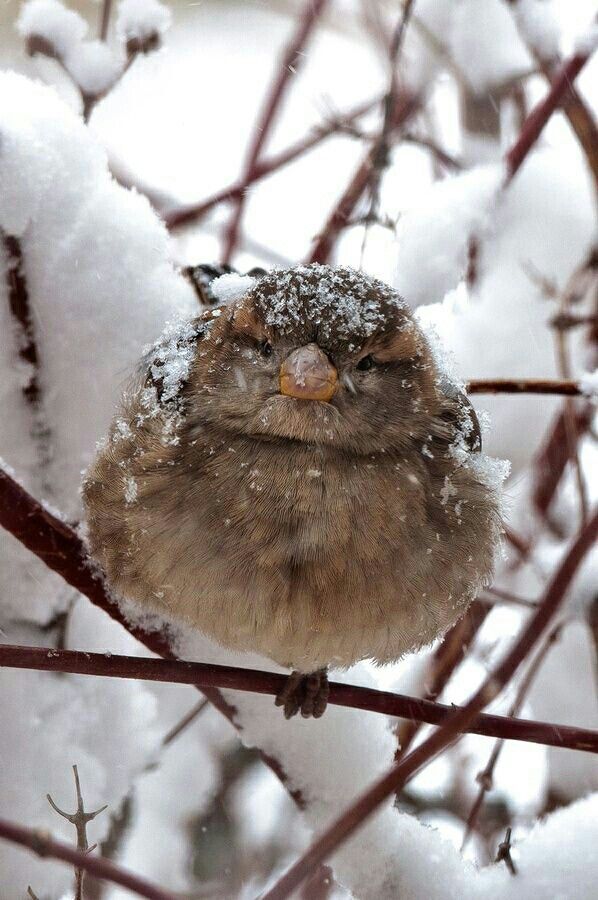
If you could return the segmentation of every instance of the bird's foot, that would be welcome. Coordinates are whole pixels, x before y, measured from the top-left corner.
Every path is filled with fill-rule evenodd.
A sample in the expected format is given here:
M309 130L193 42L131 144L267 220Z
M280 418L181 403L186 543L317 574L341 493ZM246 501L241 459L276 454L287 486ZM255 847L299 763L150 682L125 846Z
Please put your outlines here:
M285 719L290 719L300 711L303 718L313 717L318 718L322 716L326 708L329 694L329 687L326 669L321 669L309 674L295 671L289 676L283 688L276 697L275 704L284 708Z

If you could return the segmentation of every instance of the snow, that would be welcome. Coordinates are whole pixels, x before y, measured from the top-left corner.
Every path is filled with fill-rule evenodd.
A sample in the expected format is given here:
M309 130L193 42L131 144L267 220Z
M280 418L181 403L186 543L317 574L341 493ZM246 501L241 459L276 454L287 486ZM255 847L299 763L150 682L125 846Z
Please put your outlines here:
M254 277L240 275L236 273L227 273L218 277L211 283L210 288L216 299L223 304L231 303L239 299L252 288L255 282Z
M199 198L238 176L245 141L273 64L270 49L286 40L291 21L283 11L248 5L240 24L238 5L208 2L177 7L173 44L161 54L139 60L94 114L93 135L46 88L12 75L0 75L0 226L22 242L41 367L43 413L52 434L53 458L44 470L31 434L34 420L21 392L31 373L18 357L19 338L9 314L5 280L0 277L0 407L3 413L0 452L26 487L74 520L81 515L77 485L146 346L152 348L164 408L177 408L192 354L196 296L170 263L173 256L191 263L217 257L224 208L173 244L145 201L110 180L103 145L116 150L124 169L154 189L151 196ZM399 147L383 185L383 207L400 222L398 250L391 230L372 227L364 262L365 273L384 274L397 262L396 288L414 308L428 336L437 332L436 359L450 387L472 377L558 376L549 321L556 309L535 278L538 273L563 289L595 237L592 188L568 127L557 113L506 194L498 196L502 166L482 166L430 185L434 171L424 150ZM194 892L188 822L207 807L220 782L219 760L235 739L231 728L209 711L164 753L158 749L162 735L196 701L193 689L29 673L0 672L0 804L26 825L47 827L71 843L74 833L47 806L46 791L68 809L74 802L71 763L78 762L86 804L117 809L126 795L133 802L130 826L117 860L174 891ZM598 876L594 853L598 795L577 799L598 787L595 755L505 744L491 797L505 804L516 823L514 851L519 874L513 878L502 864L477 868L457 854L462 822L441 811L458 793L470 802L493 741L472 736L444 755L408 786L414 797L441 810L419 818L386 805L334 860L335 876L357 898L499 900L523 896L579 898L592 896ZM288 798L268 774L242 784L232 799L240 836L256 855L274 830L283 848L279 871L359 793L393 763L395 723L371 714L332 708L320 722L284 721L270 698L228 692L238 709L246 743L272 751L309 802L302 834ZM499 1L417 0L402 59L405 82L431 104L418 122L454 154L462 154L455 85L460 79L442 53L452 55L477 93L531 64ZM342 135L248 193L244 234L255 241L238 256L241 269L301 260L364 150L359 142ZM2 533L0 537L0 636L9 641L50 644L56 635L37 628L74 601L65 641L69 647L143 655L145 650ZM340 110L385 88L386 77L347 0L343 34L325 27L315 42L271 141L275 151L323 119L322 93ZM569 593L563 615L572 619L553 648L522 712L531 717L597 727L592 637L582 617L595 596L596 554L585 561ZM513 462L508 518L527 535L539 530L529 511L529 461L560 399L475 396L476 409L492 411L484 448ZM85 90L100 94L116 76L118 56L88 40L82 17L51 0L34 0L21 8L21 35L41 34L54 43ZM551 511L566 538L541 536L530 564L515 570L511 554L498 568L499 585L528 597L539 597L577 525L578 505L573 475L568 472ZM460 670L443 700L461 702L504 653L529 611L503 604L489 615L469 663ZM2 897L22 897L28 882L43 897L69 896L72 872L1 845ZM520 0L518 27L546 53L558 43L553 25L576 17L578 4ZM347 680L422 693L429 670L429 650L380 671L366 664L342 676ZM121 39L163 31L170 13L158 4L128 2L117 12ZM180 635L180 653L206 661L273 668L265 659L226 653L195 634ZM580 328L570 334L573 374L589 397L596 394L595 364ZM359 262L362 228L347 228L336 257L351 266ZM472 291L463 281L470 234L480 236L477 283ZM544 808L547 793L573 805L551 815L529 835L530 820ZM374 317L356 321L351 303L343 312L343 327L371 328ZM471 861L490 862L493 848L471 841ZM106 812L89 827L92 840L102 838L109 823ZM583 469L590 474L597 461L586 443L582 448ZM220 284L236 300L242 276ZM264 885L255 879L244 886L244 896L257 896ZM547 87L536 78L526 86L529 100ZM440 51L417 29L417 19L435 35ZM580 88L593 101L590 66ZM134 503L136 484L125 482L122 489ZM156 412L156 392L148 396L148 415ZM487 149L495 159L501 148L496 140ZM590 498L595 500L596 483L588 477ZM505 710L512 691L495 708Z
M69 72L85 95L98 96L109 90L113 83L117 80L122 68L122 62L103 41L95 40L81 43L72 48L65 60Z
M267 324L284 333L301 322L308 322L318 327L319 336L325 341L330 335L329 321L333 323L336 334L342 339L349 342L349 349L357 348L381 325L387 314L384 307L405 308L405 303L396 291L380 281L348 267L332 267L316 264L298 266L288 271L274 271L262 277L257 283L253 291L253 297L263 313Z
M559 54L559 28L550 3L540 0L518 0L513 6L513 12L520 32L530 47L537 51L543 60L551 60L557 58Z
M68 516L79 517L79 474L91 461L97 440L106 432L126 380L132 375L145 346L157 338L168 319L192 315L197 309L192 288L170 263L168 236L144 197L119 187L108 174L106 156L79 119L58 100L52 91L14 74L1 75L0 114L3 141L0 174L0 226L22 238L31 308L43 365L41 375L44 409L52 434L54 451L50 479L55 489L55 502ZM5 453L10 462L21 472L20 461Z
M598 369L596 369L592 372L586 372L582 374L579 383L581 392L586 396L590 398L596 398L598 395Z
M136 774L142 770L157 747L156 702L142 683L80 677L57 677L51 674L7 669L0 669L0 719L11 726L0 729L0 793L3 809L10 812L10 818L28 827L44 828L71 845L75 842L74 828L52 810L45 797L48 792L60 807L69 811L76 807L72 764L77 764L86 808L94 810L107 803L110 807L89 826L90 842L99 841L106 837L110 824L110 814L117 811ZM21 900L29 883L39 895L57 897L72 884L72 872L66 866L50 863L32 855L26 855L9 843L0 841L0 866L3 900ZM78 649L115 648L120 642L116 633L124 633L102 613L85 602L84 614L88 619L84 632L86 639L75 644ZM75 617L72 633L77 634L80 624ZM129 650L134 642L128 639Z
M58 0L30 0L22 5L17 22L17 29L24 38L39 37L44 38L56 51L61 58L66 58L69 54L85 36L87 32L87 23L79 14L67 8Z
M575 156L547 149L529 156L515 180L497 201L494 193L499 177L498 167L482 167L436 184L418 206L401 218L396 286L410 304L418 307L418 319L425 328L433 326L463 378L538 377L559 378L550 321L557 308L544 295L540 278L563 290L574 270L582 264L595 236L593 198L587 175ZM476 412L489 414L492 426L485 440L485 449L493 456L510 459L514 472L519 472L530 459L560 402L559 398L473 396ZM463 281L469 235L479 236L478 281L473 291L468 291ZM574 377L587 369L587 344L579 328L568 337ZM564 227L568 235L565 241L560 236ZM525 420L525 430L516 424Z
M118 6L116 21L116 31L125 40L136 39L143 41L155 34L161 35L169 28L171 21L171 13L167 6L155 0L121 0Z

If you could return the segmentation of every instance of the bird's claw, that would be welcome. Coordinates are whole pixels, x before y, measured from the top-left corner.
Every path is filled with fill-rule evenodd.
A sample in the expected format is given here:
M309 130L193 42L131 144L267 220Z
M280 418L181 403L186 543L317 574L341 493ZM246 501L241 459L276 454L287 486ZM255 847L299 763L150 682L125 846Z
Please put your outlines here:
M294 671L287 679L284 686L276 698L275 704L284 708L285 719L290 719L299 712L305 718L313 717L318 718L322 716L326 708L329 694L329 687L326 669L321 669L309 674Z

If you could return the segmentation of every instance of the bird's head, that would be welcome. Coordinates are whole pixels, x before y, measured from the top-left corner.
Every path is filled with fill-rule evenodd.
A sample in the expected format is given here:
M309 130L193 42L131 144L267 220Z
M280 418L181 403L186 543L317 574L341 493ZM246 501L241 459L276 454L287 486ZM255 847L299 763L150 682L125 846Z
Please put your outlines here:
M364 453L404 447L425 439L429 416L438 414L440 404L439 377L428 343L405 303L394 290L377 280L350 269L312 265L271 272L256 280L244 295L229 305L207 312L204 339L199 339L184 391L187 428L213 427L262 440L288 440Z

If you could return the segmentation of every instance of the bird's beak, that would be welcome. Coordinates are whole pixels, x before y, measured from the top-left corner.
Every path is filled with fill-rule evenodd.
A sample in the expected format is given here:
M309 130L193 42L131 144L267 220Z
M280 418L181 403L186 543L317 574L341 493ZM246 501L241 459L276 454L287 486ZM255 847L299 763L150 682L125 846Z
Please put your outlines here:
M280 394L299 399L310 400L330 401L336 391L338 382L338 373L326 355L314 342L294 350L284 361L280 370Z

